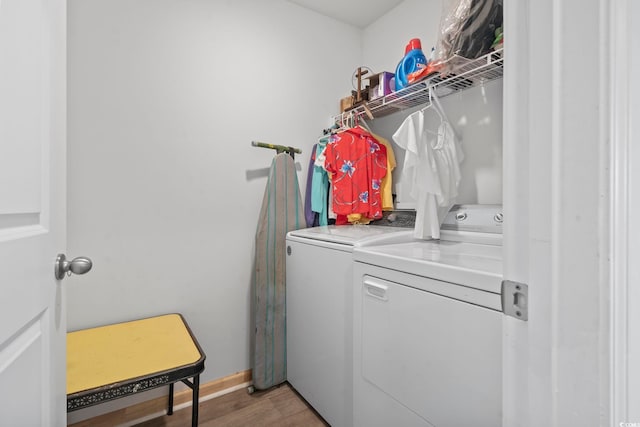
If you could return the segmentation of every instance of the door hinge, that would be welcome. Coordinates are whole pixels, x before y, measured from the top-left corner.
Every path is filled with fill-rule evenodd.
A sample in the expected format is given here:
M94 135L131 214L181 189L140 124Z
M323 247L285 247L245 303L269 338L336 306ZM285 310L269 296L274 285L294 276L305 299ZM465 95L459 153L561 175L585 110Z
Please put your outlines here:
M521 283L508 280L503 280L501 289L502 303L502 310L504 314L524 321L528 321L528 285Z

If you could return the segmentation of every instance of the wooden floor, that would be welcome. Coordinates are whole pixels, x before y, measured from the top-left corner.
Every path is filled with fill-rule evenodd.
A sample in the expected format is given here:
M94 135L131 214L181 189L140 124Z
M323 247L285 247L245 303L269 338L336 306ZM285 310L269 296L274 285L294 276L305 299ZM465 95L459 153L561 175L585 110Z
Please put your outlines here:
M265 391L257 391L250 395L243 389L200 403L199 414L199 427L263 426L294 427L324 427L328 426L306 402L286 383L278 387ZM137 427L156 427L161 426L182 427L191 426L191 407L177 411L171 416L164 416L138 424Z

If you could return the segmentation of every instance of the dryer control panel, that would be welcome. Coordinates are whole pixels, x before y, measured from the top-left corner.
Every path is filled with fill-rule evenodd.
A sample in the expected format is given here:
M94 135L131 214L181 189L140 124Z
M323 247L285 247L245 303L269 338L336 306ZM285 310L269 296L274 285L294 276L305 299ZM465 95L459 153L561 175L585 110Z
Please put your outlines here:
M472 205L454 205L447 215L441 227L442 230L462 231L488 233L502 234L502 228L503 220L502 205L492 205L480 204Z

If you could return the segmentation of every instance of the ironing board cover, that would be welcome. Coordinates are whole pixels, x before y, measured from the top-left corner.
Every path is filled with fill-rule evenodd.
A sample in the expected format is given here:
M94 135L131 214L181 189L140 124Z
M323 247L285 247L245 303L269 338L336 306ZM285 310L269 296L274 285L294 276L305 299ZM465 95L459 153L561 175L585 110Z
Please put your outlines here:
M285 240L287 232L304 226L305 222L304 213L294 161L288 154L280 153L273 159L262 204L256 236L254 297L254 323L253 384L256 389L265 389L286 381L286 335L285 316L286 312L285 261Z

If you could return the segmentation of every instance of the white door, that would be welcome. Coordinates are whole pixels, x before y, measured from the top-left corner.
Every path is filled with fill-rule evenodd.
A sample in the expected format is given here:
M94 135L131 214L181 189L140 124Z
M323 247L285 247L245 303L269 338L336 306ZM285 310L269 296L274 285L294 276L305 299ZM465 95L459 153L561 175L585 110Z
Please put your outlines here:
M0 0L0 405L0 425L17 427L62 426L66 424L65 356L66 320L63 285L54 278L54 259L65 247L65 137L66 10L64 0Z
M611 283L609 279L610 241L609 203L610 173L609 155L611 118L620 113L611 106L609 68L621 59L611 53L619 52L616 34L619 28L612 19L627 1L571 1L538 0L505 3L505 33L511 35L505 47L504 130L505 187L504 198L505 232L504 253L505 278L528 284L528 322L505 316L503 324L503 395L504 427L568 426L587 425L620 425L608 421L610 411L609 330ZM590 48L586 56L578 46Z

